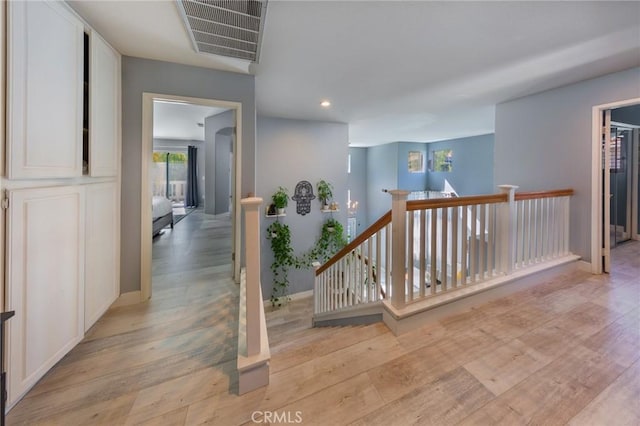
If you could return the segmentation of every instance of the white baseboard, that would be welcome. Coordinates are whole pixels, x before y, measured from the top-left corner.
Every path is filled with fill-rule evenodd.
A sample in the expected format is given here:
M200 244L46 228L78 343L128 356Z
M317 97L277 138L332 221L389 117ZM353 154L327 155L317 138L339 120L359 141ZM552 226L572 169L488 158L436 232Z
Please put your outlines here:
M592 272L592 264L583 260L576 261L578 269L585 272Z
M313 289L311 290L296 293L289 295L289 299L292 301L301 299L309 297L313 297ZM270 304L271 300L266 298L263 302L265 306Z
M139 291L134 291L121 294L111 306L110 308L114 308L118 307L131 305L136 304L141 302L141 291L137 290Z

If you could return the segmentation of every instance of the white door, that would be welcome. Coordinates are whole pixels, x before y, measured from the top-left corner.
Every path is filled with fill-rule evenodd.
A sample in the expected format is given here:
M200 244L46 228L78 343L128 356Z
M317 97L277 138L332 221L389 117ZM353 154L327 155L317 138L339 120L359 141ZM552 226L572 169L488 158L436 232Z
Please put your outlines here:
M86 233L85 294L84 330L86 331L95 323L117 298L119 294L119 219L120 215L119 204L119 196L116 182L88 185L85 190L86 198Z
M84 326L84 266L85 206L83 188L79 186L12 190L8 191L9 205L7 212L7 310L15 310L15 317L7 322L8 340L8 401L11 406L26 392L59 360L83 338Z
M67 8L63 2L23 1L7 2L8 11L7 82L7 139L8 175L9 179L26 178L73 177L82 175L82 143L83 47L84 26Z
M89 83L90 89L89 154L90 158L89 167L90 176L116 176L118 171L119 149L118 118L120 109L119 100L120 84L119 86L120 65L119 56L96 32L92 32L90 40L90 74Z

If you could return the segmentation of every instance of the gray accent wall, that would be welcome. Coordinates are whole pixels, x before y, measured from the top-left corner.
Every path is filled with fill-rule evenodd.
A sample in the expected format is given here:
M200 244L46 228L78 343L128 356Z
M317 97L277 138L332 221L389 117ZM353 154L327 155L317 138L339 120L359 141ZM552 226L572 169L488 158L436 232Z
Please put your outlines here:
M576 191L571 201L570 250L591 263L591 208L592 150L592 108L597 105L640 97L640 68L634 68L503 103L497 105L496 110L494 169L494 183L519 185L521 191L536 190L548 190L560 188L572 188Z
M367 153L367 201L368 205L367 214L367 227L372 224L389 210L391 209L391 195L382 191L397 189L398 175L398 152L397 143L369 147Z
M231 168L230 155L232 151L232 137L233 129L228 127L225 131L218 132L216 139L215 154L215 214L221 214L230 212L230 196Z
M427 187L427 176L426 172L427 154L427 144L423 143L405 142L397 142L397 149L398 152L397 157L398 164L397 165L398 174L397 179L397 189L412 191L424 191ZM410 152L421 152L423 159L423 170L419 172L409 172L408 156Z
M272 194L281 186L287 188L290 196L293 195L296 184L303 180L309 181L313 186L316 195L316 184L321 178L329 181L333 186L334 201L339 203L340 211L336 213L322 213L320 203L317 198L311 202L311 212L303 216L296 213L296 202L289 200L286 216L278 219L290 227L294 251L298 256L312 247L320 233L322 225L328 218L333 217L343 223L346 235L347 168L348 146L348 125L341 123L310 121L265 117L260 116L257 120L257 153L259 160L256 169L257 184L256 195L263 198L263 210L271 201ZM261 280L264 299L270 299L273 280L270 268L273 258L270 243L266 238L266 229L276 218L266 218L262 213L261 218ZM293 269L289 272L290 294L313 289L314 273L312 269L297 270Z
M355 216L357 225L355 231L355 235L360 234L368 225L367 213L368 209L367 192L367 154L368 148L355 148L349 148L349 154L351 158L351 171L348 175L348 189L351 190L351 199L358 202L358 209Z
M611 113L611 120L616 122L635 125L638 126L640 125L640 105L633 105L625 107L613 109Z
M452 172L427 172L428 178L428 189L435 191L444 191L446 180L460 196L465 196L496 193L497 189L493 184L494 155L494 134L488 134L479 136L468 137L429 143L427 147L429 152L449 149L453 150L452 167Z
M122 178L121 209L122 213L121 238L121 293L140 290L141 262L140 229L141 215L141 184L140 167L143 153L141 149L142 127L142 96L144 92L240 102L242 106L242 176L241 191L244 196L255 189L255 76L219 71L191 66L146 59L122 56Z
M218 154L224 145L229 149L230 139L230 135L234 125L234 111L230 110L216 115L205 118L204 122L205 128L206 158L205 213L215 215L224 207L217 205L218 201L224 194L218 195L217 187L223 183L218 182L218 176L223 168L228 168L229 159L227 154L226 158L221 158ZM228 178L220 177L220 179L224 180L228 183ZM228 197L228 189L225 189L226 195Z

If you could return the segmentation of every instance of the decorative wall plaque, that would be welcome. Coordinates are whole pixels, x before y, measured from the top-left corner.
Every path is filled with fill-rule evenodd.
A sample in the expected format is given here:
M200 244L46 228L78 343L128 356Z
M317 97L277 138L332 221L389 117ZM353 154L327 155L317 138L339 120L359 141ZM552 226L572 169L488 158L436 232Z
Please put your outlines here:
M292 199L297 202L296 212L301 215L305 215L311 211L311 201L316 198L313 192L313 187L310 182L306 181L301 181L296 185Z

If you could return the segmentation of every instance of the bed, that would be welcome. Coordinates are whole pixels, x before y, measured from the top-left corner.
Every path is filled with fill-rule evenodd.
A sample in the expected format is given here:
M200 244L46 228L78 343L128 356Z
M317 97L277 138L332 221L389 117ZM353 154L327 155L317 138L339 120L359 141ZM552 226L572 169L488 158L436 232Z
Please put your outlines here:
M172 229L174 225L173 214L173 209L171 201L164 197L160 196L153 196L152 207L153 222L152 227L152 236L154 237L159 234L162 229L170 225Z

